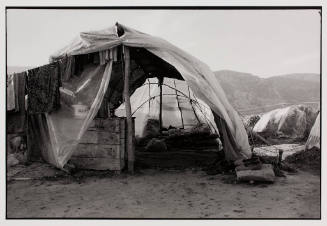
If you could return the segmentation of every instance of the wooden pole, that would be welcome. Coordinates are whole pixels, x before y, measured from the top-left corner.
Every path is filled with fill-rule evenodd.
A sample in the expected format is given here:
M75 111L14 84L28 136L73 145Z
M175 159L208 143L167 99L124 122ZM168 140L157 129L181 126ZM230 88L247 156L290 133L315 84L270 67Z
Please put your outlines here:
M283 150L279 149L278 161L278 165L281 166L282 160Z
M159 117L159 124L160 134L162 131L162 90L163 78L159 78L160 95L160 102Z
M149 109L148 113L150 114L151 102L150 104L151 96L151 86L149 78L147 79L148 81L148 85L149 83L148 87L149 91L148 89L149 93L149 100L148 105Z
M128 167L128 171L133 174L134 172L134 165L135 157L134 152L133 135L134 137L133 130L133 124L131 112L130 94L129 89L129 84L130 64L130 57L129 48L125 46L123 46L124 62L124 98L126 114L127 134L126 140L127 142L127 147Z
M274 145L273 144L264 138L263 137L252 130L252 134L256 137L262 141L266 144L272 146L270 145Z
M177 104L180 112L181 117L182 127L184 130L184 125L183 116L182 109L181 109L179 101L178 96L177 88L175 80L174 79L174 84L176 95Z

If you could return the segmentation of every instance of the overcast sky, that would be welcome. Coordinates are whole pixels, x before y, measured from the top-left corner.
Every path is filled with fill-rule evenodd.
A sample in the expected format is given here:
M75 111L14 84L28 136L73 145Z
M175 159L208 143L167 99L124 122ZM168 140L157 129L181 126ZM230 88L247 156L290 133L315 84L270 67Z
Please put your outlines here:
M106 28L112 26L117 21L125 25L149 34L162 37L173 44L178 46L209 65L213 71L227 69L250 73L263 77L292 73L320 73L320 16L317 10L52 10L10 9L7 12L7 66L37 66L48 63L49 56L70 42L79 32Z

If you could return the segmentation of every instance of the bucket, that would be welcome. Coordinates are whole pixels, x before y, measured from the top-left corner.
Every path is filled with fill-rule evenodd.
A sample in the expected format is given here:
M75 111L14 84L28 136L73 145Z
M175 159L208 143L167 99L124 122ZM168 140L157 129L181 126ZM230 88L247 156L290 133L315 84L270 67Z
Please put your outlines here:
M80 104L75 104L77 105L72 105L72 106L74 110L74 116L77 118L85 118L87 116L89 108L88 110L88 106Z

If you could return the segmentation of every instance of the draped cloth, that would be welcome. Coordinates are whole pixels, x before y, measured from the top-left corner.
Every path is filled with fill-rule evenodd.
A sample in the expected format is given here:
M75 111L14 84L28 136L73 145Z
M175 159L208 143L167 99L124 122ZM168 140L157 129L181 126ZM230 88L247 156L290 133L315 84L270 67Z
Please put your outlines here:
M44 160L53 165L59 168L63 168L75 150L79 141L96 115L102 102L109 83L112 67L112 59L104 65L89 65L85 66L83 72L77 77L70 77L69 79L62 83L62 88L70 91L65 93L61 93L61 107L55 111L48 113L44 113L39 116L31 114L31 131L31 141L36 138L35 150L39 150L42 155ZM87 111L85 115L79 116L77 117L74 107L78 105L87 107ZM42 131L41 136L37 131ZM72 94L66 94L70 92Z
M25 102L26 88L26 79L27 73L23 72L21 73L14 74L13 80L15 81L15 87L14 91L15 95L15 99L13 100L15 103L15 110L11 112L7 112L7 132L10 133L19 133L26 132L27 125L26 120Z
M16 105L15 98L15 89L14 80L15 74L12 74L7 76L7 111L10 111L15 109L15 103Z
M59 91L60 81L60 71L58 63L50 63L52 64L45 65L38 68L32 69L28 71L27 82L28 104L28 110L29 114L48 113L53 111L59 109L60 105L60 95Z

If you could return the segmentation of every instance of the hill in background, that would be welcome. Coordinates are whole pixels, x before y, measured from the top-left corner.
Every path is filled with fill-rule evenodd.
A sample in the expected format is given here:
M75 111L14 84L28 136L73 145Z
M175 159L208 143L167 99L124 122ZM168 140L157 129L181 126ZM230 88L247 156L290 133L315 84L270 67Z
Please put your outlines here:
M290 74L277 76L266 78L261 78L251 74L227 70L215 71L216 77L219 81L226 94L228 99L236 110L242 114L249 114L265 112L274 109L294 104L306 104L311 106L318 107L320 100L320 76L317 74Z

